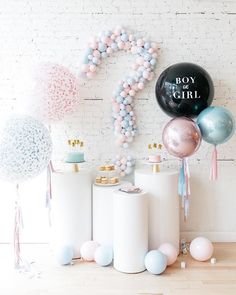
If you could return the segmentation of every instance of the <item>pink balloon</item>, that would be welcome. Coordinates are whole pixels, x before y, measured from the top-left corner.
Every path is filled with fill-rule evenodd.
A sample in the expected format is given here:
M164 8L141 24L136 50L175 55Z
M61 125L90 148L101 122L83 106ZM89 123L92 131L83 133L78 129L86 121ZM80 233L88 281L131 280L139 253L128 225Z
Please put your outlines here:
M160 251L164 254L166 255L167 259L167 265L172 265L177 259L178 253L176 248L170 243L163 243L163 245L162 243L158 249Z
M98 243L94 241L88 241L86 242L81 246L80 251L81 257L86 261L93 261L94 259L94 254L96 250L99 246L99 243Z
M179 117L171 120L165 127L163 131L162 137L163 143L168 152L173 156L181 158L188 157L194 154L198 149L201 143L201 134L200 130L194 121L188 118L183 117Z
M190 253L193 258L199 261L205 261L211 258L214 250L212 243L207 238L203 237L197 237L191 242L190 247Z
M62 120L65 116L74 112L78 106L79 102L78 89L78 81L76 77L65 67L57 64L49 63L39 64L33 71L33 80L32 87L30 90L30 94L23 103L23 107L25 108L25 112L29 114L46 123L52 123L56 121ZM82 70L86 73L90 69L85 65Z

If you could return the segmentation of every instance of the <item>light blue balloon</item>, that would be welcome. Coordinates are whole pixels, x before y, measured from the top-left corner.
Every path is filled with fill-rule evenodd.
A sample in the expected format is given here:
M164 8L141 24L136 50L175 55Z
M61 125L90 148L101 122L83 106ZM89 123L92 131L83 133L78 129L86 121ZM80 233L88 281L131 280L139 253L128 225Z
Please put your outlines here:
M197 119L197 123L201 131L202 137L208 143L216 145L221 144L229 140L233 136L235 129L235 120L231 112L226 109L227 108L215 106L211 106L202 111L199 115Z
M144 47L144 48L148 50L151 46L150 42L145 42Z
M105 44L101 42L99 42L98 49L100 52L105 52L107 48L106 44Z
M97 264L104 267L105 266L107 266L111 264L113 259L113 250L111 246L107 246L103 245L97 248L94 255L94 259Z
M145 257L145 266L147 270L151 273L156 275L160 274L164 272L167 266L167 258L161 251L157 250L153 250L149 252L148 252Z
M111 45L111 48L115 51L119 50L118 49L118 46L114 41Z
M148 54L145 54L144 57L145 62L146 61L150 61L152 59L152 55Z
M106 52L102 52L101 55L104 60L108 55Z
M123 42L127 42L128 40L128 35L124 33L124 34L121 35L121 39Z
M121 116L124 117L125 117L127 113L126 110L121 110L120 113Z
M121 96L117 96L119 97L116 97L116 101L119 103L120 103L124 100L123 99Z
M62 265L66 265L70 264L72 260L74 255L72 247L68 246L63 246L57 249L55 254L58 264Z
M155 65L156 64L156 60L157 59L153 58L150 60L150 64L152 65Z

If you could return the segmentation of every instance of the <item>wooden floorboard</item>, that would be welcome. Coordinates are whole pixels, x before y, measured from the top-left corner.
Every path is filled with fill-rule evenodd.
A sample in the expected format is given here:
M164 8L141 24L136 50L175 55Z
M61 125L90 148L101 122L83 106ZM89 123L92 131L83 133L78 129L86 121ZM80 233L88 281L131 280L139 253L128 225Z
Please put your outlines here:
M213 265L208 262L198 262L194 260L188 255L180 255L176 263L172 266L167 268L164 274L157 276L151 275L147 271L137 274L127 274L121 273L110 267L101 268L94 263L87 263L80 260L74 261L74 264L66 267L57 266L47 245L29 245L23 246L23 254L29 261L33 262L31 272L20 274L13 269L12 264L12 248L8 245L0 245L0 295L78 295L101 294L130 295L134 294L141 295L166 295L170 294L181 295L236 295L236 244L232 243L219 243L214 245L215 249L214 255L217 259L217 263ZM181 269L179 263L184 260L187 265L187 269Z

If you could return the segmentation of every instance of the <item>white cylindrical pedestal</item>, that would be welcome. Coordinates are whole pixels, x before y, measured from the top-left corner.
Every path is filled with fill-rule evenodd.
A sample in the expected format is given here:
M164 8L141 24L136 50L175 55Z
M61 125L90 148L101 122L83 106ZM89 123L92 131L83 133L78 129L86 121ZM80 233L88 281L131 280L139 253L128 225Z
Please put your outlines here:
M137 273L145 270L144 260L148 249L148 199L146 193L132 194L116 191L114 194L114 247L113 245L114 253L114 268L121 272L130 273Z
M74 173L60 173L58 172L52 173L52 209L51 213L52 227L52 246L63 245L68 245L73 247L74 253L74 258L80 257L80 253L79 249L84 242L91 239L91 175L89 170L81 170L80 172Z
M179 237L180 233L179 224L179 208L178 185L178 171L173 171L165 170L160 172L154 173L152 171L145 169L140 169L135 171L135 185L140 187L144 189L148 192L149 200L149 250L157 249L162 243L169 242L173 244L179 252Z
M93 240L97 242L102 245L108 245L113 246L113 192L123 186L127 185L131 185L131 183L123 181L121 184L114 186L99 186L95 184L93 186Z

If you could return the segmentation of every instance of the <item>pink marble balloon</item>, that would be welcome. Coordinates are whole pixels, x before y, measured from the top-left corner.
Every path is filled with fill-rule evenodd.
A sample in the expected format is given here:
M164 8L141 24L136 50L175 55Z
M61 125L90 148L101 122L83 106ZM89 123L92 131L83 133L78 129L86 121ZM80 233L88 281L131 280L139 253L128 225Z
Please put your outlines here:
M96 250L99 246L99 243L98 243L94 241L88 241L86 242L82 245L80 249L81 257L86 261L93 261L94 259L94 254Z
M163 131L162 137L163 143L168 152L172 155L179 158L183 158L188 157L192 155L197 151L200 146L201 142L201 134L200 130L193 120L183 117L179 117L171 120L165 127Z
M163 245L162 243L158 249L160 251L164 254L166 255L167 259L167 265L172 265L177 259L178 253L176 248L170 243L163 243Z
M199 261L205 261L211 258L214 250L212 243L206 238L204 237L197 237L191 242L190 247L190 253L193 258Z

